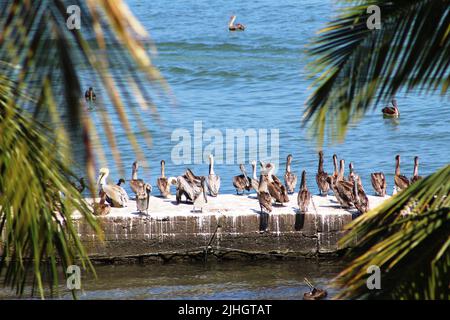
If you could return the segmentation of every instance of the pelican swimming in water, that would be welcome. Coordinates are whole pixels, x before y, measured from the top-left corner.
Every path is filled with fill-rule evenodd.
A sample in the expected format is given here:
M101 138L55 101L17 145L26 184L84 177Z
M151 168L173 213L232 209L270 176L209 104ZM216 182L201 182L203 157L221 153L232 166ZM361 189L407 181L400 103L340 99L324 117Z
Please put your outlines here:
M287 157L286 165L286 169L284 177L285 184L288 194L293 194L297 183L297 176L293 173L291 172L291 168L292 156L290 153Z
M419 157L417 156L415 156L414 161L414 168L413 175L410 180L410 182L411 184L423 178L421 177L423 176L419 176L418 172L419 162Z
M306 183L306 172L304 169L302 172L300 188L298 193L297 200L298 205L301 213L305 213L308 212L308 208L310 203L311 198L311 194L308 189Z
M396 155L395 160L396 158L396 164L394 180L396 189L397 193L398 192L405 189L409 186L410 183L408 178L406 176L402 175L401 176L400 167L400 155Z
M245 190L250 191L252 187L251 184L251 180L247 175L245 168L243 164L240 164L239 168L242 173L241 175L235 176L233 178L233 186L235 187L237 196L238 195L243 195L245 191ZM243 192L241 193L238 192Z
M129 182L131 190L132 190L136 195L138 191L141 190L145 183L144 182L142 179L138 179L137 173L138 169L138 163L136 160L132 165L132 174L130 182Z
M95 92L94 92L92 87L89 87L89 89L85 91L85 99L88 101L94 101L96 100L96 96Z
M220 176L216 175L214 171L214 158L212 154L210 154L209 157L209 163L210 161L209 168L209 174L207 178L207 182L208 190L210 196L215 197L218 195L220 187L221 181Z
M275 168L273 164L269 163L267 164L266 165L266 169L268 173L268 189L270 194L275 201L275 203L279 202L282 206L284 202L285 203L289 202L289 199L286 188L281 182L273 173L273 172Z
M383 172L374 172L376 173L371 173L371 182L374 189L376 195L383 197L386 195L386 191L387 187L386 178Z
M400 115L396 99L392 99L392 106L387 106L384 108L382 110L383 115L389 117L399 117Z
M161 178L160 176L157 180L157 186L160 192L160 194L163 198L167 198L170 194L170 185L169 180L165 175L165 161L163 160L162 159L160 163L161 167Z
M206 203L208 202L207 199L206 188L207 188L206 184L206 180L204 176L203 175L200 179L201 183L200 182L199 190L194 194L193 203L193 207L192 212L196 212L196 208L200 208L200 211L203 212L203 208Z
M109 168L101 168L99 172L99 176L97 181L97 185L99 185L100 192L104 192L109 199L111 199L111 203L113 207L126 207L128 202L129 198L125 190L120 186L107 184L106 180L109 174Z
M244 25L239 23L235 24L234 23L236 19L236 16L234 15L230 17L230 20L228 26L229 31L243 31L245 30L245 26Z
M256 191L257 194L259 191L259 181L256 174L256 162L254 159L251 163L252 167L252 173L251 184L252 188Z
M325 171L324 173L323 164L323 151L319 151L319 158L318 171L316 175L316 181L319 191L320 195L327 195L328 192L330 187L329 183L327 181L328 175Z

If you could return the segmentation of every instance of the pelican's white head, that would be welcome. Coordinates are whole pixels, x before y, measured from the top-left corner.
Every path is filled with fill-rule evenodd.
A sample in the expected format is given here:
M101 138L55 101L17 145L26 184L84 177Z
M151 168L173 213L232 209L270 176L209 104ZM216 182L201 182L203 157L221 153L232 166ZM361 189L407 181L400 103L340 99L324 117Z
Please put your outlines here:
M101 168L99 171L99 175L98 177L97 184L101 184L100 185L106 184L106 178L108 177L109 173L109 169L107 168Z

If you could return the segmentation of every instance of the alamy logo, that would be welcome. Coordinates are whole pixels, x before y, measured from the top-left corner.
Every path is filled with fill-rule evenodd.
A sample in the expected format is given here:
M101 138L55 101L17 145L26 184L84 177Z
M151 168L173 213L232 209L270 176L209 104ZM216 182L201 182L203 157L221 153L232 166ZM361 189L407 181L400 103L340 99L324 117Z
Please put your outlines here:
M70 15L66 21L66 25L69 30L73 30L75 29L79 30L81 27L81 10L79 6L75 5L71 5L67 8L66 12Z
M171 152L171 160L175 165L190 164L200 164L207 163L209 154L214 154L216 164L242 164L258 159L272 162L278 169L279 159L279 139L280 133L279 129L229 128L218 129L212 128L203 131L203 121L194 121L193 130L193 136L188 129L182 128L178 128L173 131L171 135L171 141L176 143Z
M372 265L368 267L367 272L369 274L371 274L366 281L367 288L370 290L374 290L375 289L380 290L381 288L381 272L379 267L375 265Z
M77 290L81 289L81 271L79 266L73 265L69 265L66 271L67 276L68 274L66 285L67 283L67 288L70 290Z
M381 29L381 10L379 6L375 5L370 5L369 7L368 5L366 12L370 14L371 14L368 18L366 24L368 29L372 30L375 29Z

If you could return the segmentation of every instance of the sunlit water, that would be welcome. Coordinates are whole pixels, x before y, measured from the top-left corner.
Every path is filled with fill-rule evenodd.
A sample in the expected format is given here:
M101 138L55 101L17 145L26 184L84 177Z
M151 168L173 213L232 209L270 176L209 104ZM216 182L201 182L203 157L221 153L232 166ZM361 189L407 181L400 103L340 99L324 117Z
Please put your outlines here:
M166 175L177 176L190 166L197 175L207 175L207 163L175 165L171 158L171 152L178 141L170 141L174 129L187 129L192 136L194 121L202 121L203 129L216 128L225 135L226 129L279 129L279 153L282 170L287 153L294 154L293 169L298 175L304 168L308 173L308 187L317 193L314 176L317 165L317 153L315 141L308 139L306 129L301 127L304 104L311 91L308 87L311 83L306 77L305 67L307 60L304 50L308 40L334 15L335 1L259 0L241 2L194 0L184 2L159 0L148 1L128 0L131 9L150 32L158 50L158 55L154 60L171 87L176 99L175 106L166 98L154 98L162 121L157 123L148 115L144 121L152 131L153 148L143 148L150 166L140 172L141 177L155 185L161 158L166 160ZM102 267L98 282L87 281L84 298L300 298L306 288L302 278L307 275L319 284L326 284L336 272L335 268L306 267L301 263L258 263L252 264L235 263L206 267L202 265L143 267L138 266ZM412 175L413 157L417 154L421 160L420 174L426 175L448 163L450 158L450 111L448 97L440 97L436 94L426 95L414 91L397 95L402 117L397 120L383 119L379 110L385 105L378 105L357 124L351 126L344 143L324 146L326 160L325 169L330 173L332 153L353 162L368 191L372 192L369 173L374 171L384 171L388 178L388 192L392 191L395 154L402 154L402 173ZM216 164L216 173L222 177L221 192L228 193L234 192L231 182L232 176L238 174L238 163L232 164ZM118 145L126 166L128 175L135 156L118 124L118 119L113 117ZM239 21L247 25L246 32L229 33L226 25L231 14L236 14ZM107 148L106 155L111 172L111 181L120 178ZM86 87L92 85L88 73L83 80ZM100 100L106 96L99 87L97 93ZM248 170L248 163L256 157L253 153L246 161ZM126 79L117 78L120 84L127 85ZM137 136L142 137L138 128L134 127ZM95 106L91 112L95 115Z
M231 261L218 263L166 264L111 266L98 266L96 269L98 278L94 279L91 275L83 275L82 280L82 291L78 292L78 299L243 299L303 299L303 293L310 291L304 281L305 276L316 286L327 290L330 298L336 294L336 290L330 287L331 281L343 267L333 263L323 263L319 264L310 260L276 262L272 261L242 262ZM70 299L71 295L65 287L61 284L58 299ZM14 298L13 294L5 289L0 289L0 298Z

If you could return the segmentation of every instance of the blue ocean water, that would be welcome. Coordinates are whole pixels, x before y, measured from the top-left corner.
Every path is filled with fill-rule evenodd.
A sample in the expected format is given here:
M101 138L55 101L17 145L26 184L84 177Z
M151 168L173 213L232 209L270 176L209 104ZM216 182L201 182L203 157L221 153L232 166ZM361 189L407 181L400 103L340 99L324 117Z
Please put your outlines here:
M175 105L163 97L154 97L162 121L158 122L148 115L144 121L151 131L153 142L152 148L143 147L150 166L142 169L139 174L154 185L159 174L159 161L166 159L166 175L177 176L189 166L197 175L206 175L208 171L207 158L203 164L181 164L174 161L171 154L179 140L171 140L174 130L187 130L191 136L192 151L191 162L194 162L194 121L201 121L204 134L209 128L217 129L225 137L227 129L267 129L270 142L270 130L279 130L279 176L283 174L286 155L293 154L293 169L299 176L303 168L308 172L308 186L316 193L315 174L317 167L317 146L301 123L305 102L311 91L305 68L308 59L305 54L305 46L321 27L336 14L337 4L333 1L260 0L241 2L220 0L214 1L199 0L175 1L156 0L152 1L128 0L129 7L150 33L158 52L153 61L168 82L176 99ZM420 156L420 175L427 175L450 162L450 105L448 97L411 91L407 93L399 93L397 97L402 117L396 120L383 119L380 110L387 102L377 106L358 123L352 124L343 143L327 144L323 147L326 159L325 170L332 172L331 156L334 152L348 163L352 161L366 188L372 192L369 172L384 171L388 178L388 192L392 191L395 154L402 154L402 172L408 176L412 175L413 156ZM222 192L233 193L232 176L239 174L237 159L231 164L216 163L216 173L222 177ZM116 137L126 168L127 179L135 156L122 130L117 128ZM248 28L243 32L228 32L227 27L229 17L235 14ZM111 181L120 178L110 153L105 151L111 171ZM250 172L250 160L274 160L269 157L258 159L256 154L250 154L245 161ZM200 153L210 143L204 140L200 145ZM142 136L137 126L134 130L138 137ZM116 79L121 83L126 84L126 79ZM113 118L113 125L119 121Z

